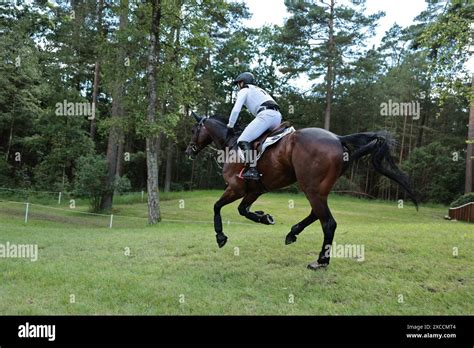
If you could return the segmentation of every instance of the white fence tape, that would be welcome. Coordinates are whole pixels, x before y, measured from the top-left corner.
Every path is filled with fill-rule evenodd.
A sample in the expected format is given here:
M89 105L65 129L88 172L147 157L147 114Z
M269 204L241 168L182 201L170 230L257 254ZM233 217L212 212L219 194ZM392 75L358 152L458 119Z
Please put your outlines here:
M149 219L145 217L141 217L122 215L117 215L111 214L111 215L95 213L86 212L75 210L69 209L65 209L38 204L13 201L5 200L0 199L0 202L4 203L15 204L22 204L26 206L25 211L25 223L27 223L29 215L31 211L31 207L37 206L46 209L71 213L87 215L96 216L108 217L108 227L112 229L114 218L136 219L145 220ZM170 222L192 224L198 223L205 224L214 224L214 221L196 220L167 219L165 218L160 221L166 222ZM254 223L238 222L232 222L229 220L223 221L228 225L232 224L239 225L255 225Z

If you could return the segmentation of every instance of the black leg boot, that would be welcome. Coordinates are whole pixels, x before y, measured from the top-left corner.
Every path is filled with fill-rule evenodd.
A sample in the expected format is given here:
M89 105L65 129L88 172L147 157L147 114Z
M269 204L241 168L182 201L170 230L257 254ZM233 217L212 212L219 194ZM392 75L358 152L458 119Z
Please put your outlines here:
M239 148L243 151L246 163L245 171L242 175L243 178L249 180L260 180L260 175L257 170L255 166L251 166L253 158L252 157L251 153L253 150L251 144L248 142L244 142L242 141L238 143Z

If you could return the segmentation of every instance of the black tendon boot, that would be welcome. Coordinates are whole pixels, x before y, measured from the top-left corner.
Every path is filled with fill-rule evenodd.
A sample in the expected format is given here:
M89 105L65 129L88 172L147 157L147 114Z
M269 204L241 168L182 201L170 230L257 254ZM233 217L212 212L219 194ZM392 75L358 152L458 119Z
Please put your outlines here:
M243 151L246 164L245 170L242 176L244 179L253 180L258 180L260 179L260 175L257 170L255 166L251 166L252 163L254 159L252 158L252 154L251 154L253 150L250 143L242 141L238 143L239 148Z

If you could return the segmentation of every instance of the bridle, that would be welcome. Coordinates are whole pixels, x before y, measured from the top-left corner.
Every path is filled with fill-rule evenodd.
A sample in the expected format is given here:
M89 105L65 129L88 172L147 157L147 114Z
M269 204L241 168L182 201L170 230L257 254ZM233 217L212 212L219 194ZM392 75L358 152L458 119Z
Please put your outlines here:
M205 128L204 123L207 118L208 117L203 117L199 123L197 129L196 133L194 138L198 140L199 138L200 132L203 127ZM201 151L203 147L198 147L198 146L195 141L191 141L190 144L191 150L192 150L194 155L196 155Z
M198 122L198 127L196 131L195 138L195 139L199 139L200 132L202 128L205 128L204 121L210 117L203 117L199 123ZM196 143L193 141L190 142L190 147L193 152L193 155L197 155L203 148L204 147L198 147ZM219 169L222 170L222 165L218 162L216 156L211 156L213 157L216 164ZM212 150L216 152L220 150L211 145L207 146Z

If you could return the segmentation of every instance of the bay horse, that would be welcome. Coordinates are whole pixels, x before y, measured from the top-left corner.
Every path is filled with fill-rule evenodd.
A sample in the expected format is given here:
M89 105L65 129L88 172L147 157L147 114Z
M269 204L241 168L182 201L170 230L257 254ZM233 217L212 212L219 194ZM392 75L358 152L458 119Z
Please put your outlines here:
M330 259L330 251L337 224L329 209L327 199L334 184L352 162L366 155L370 155L373 168L379 173L398 183L406 192L418 210L417 200L410 185L408 176L397 167L390 153L394 143L389 133L384 131L358 133L344 136L339 136L329 131L318 128L304 128L287 135L267 149L257 163L257 170L263 175L259 181L241 179L238 175L245 165L236 161L223 163L223 177L227 186L222 196L214 205L214 227L218 246L223 247L228 240L223 231L221 213L222 207L243 197L238 207L239 214L256 223L274 224L273 218L262 211L252 212L249 207L264 193L282 188L297 182L311 205L311 210L306 218L292 226L285 239L286 245L296 242L298 235L307 227L319 219L321 224L324 236L322 248L316 261L310 263L307 267L314 270L328 266ZM238 128L233 136L227 137L227 120L217 117L203 117L192 113L196 121L192 128L192 138L185 153L193 159L203 149L212 143L220 150L236 148L236 141L243 128ZM384 160L388 165L387 169L383 164Z

